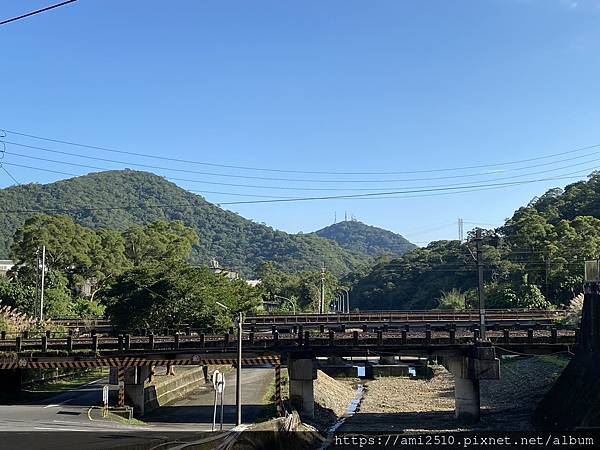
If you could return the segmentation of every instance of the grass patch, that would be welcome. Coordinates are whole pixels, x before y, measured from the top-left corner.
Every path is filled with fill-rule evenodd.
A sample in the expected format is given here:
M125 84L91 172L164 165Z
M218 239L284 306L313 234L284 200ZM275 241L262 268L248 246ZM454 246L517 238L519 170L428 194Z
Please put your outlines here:
M264 404L264 413L257 417L256 422L260 422L270 420L277 415L277 406L275 400L275 393L276 389L275 382L274 378L269 384L261 402ZM283 401L289 398L289 379L287 370L281 369L281 392Z
M502 358L500 363L504 366L510 366L515 365L529 358L533 358L537 361L544 363L553 365L563 369L569 364L570 358L566 356L560 355L538 355L534 356L519 356L508 358Z
M539 361L557 366L562 369L563 369L569 364L570 358L564 356L556 355L540 355L536 357Z
M107 419L111 421L112 422L125 425L136 426L148 426L148 424L147 423L140 420L134 418L130 419L127 419L111 412L109 410L109 413Z

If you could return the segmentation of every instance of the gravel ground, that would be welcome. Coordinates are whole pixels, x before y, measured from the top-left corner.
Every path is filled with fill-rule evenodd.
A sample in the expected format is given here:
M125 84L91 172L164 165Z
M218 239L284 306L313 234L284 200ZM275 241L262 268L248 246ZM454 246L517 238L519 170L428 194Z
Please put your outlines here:
M359 413L347 420L341 429L344 431L413 431L417 432L466 430L460 427L454 417L454 378L443 366L432 366L434 376L428 380L418 380L403 378L384 378L366 382L367 391L361 404ZM469 429L480 429L506 431L531 429L529 418L537 403L550 387L562 369L564 362L556 358L516 358L501 364L501 380L495 381L490 380L481 382L482 418L480 423Z

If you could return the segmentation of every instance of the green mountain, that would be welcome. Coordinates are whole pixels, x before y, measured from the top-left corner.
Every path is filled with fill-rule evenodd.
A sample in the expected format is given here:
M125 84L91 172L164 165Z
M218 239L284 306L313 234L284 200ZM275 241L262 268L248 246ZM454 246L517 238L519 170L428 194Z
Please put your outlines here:
M213 258L217 259L222 267L235 270L247 276L253 276L258 265L271 260L282 270L292 272L317 269L323 264L337 276L361 268L369 258L343 248L333 241L311 234L292 235L252 221L210 203L200 196L191 193L166 180L162 177L146 172L125 170L94 173L45 185L31 184L12 187L0 190L0 258L8 258L14 232L25 220L36 212L54 215L68 215L81 225L93 228L107 228L123 230L134 224L149 224L159 219L178 220L197 231L200 238L200 244L194 248L192 258L195 263L205 265Z
M600 258L600 172L593 172L586 181L579 181L562 188L554 188L520 208L500 228L483 231L483 257L486 306L490 308L541 308L565 305L583 289L583 260ZM468 242L440 241L430 243L427 247L416 249L390 261L383 261L371 268L368 274L356 281L352 290L352 306L361 309L426 309L451 305L477 306L477 284L476 267L471 255L474 245L471 234Z
M332 240L336 242L342 247L355 253L363 254L374 257L384 254L391 254L396 256L400 256L409 251L417 247L402 236L387 230L365 224L359 221L352 220L339 222L314 232L318 236Z

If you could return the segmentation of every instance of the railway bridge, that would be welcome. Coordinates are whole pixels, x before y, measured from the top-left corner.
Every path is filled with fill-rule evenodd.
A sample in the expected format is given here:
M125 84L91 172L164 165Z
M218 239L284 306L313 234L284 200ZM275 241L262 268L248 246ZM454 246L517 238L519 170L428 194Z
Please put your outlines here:
M313 328L310 322L297 322L292 328L270 324L271 330L259 330L251 321L242 337L242 365L273 364L277 375L282 365L287 365L290 381L290 400L295 407L308 417L314 415L314 398L313 383L316 378L316 358L323 357L406 355L420 357L439 357L455 377L455 402L456 418L467 421L479 419L479 382L483 379L496 379L500 377L499 355L507 353L545 354L573 350L578 340L577 330L557 326L549 320L540 322L538 317L523 326L523 317L519 318L519 325L498 319L488 329L485 340L481 339L479 329L446 319L434 326L431 317L426 317L427 323L421 321L403 322L399 319L391 324L381 324L381 317L358 326L345 314L333 320L327 317L328 325L317 321L318 329ZM135 407L143 403L144 381L151 376L151 366L234 364L236 360L237 338L233 333L210 334L193 331L189 327L185 333L162 335L150 332L109 336L92 333L88 336L55 336L51 334L18 336L4 336L0 341L0 369L15 371L31 368L80 368L106 366L117 368L122 385L120 401L126 396Z

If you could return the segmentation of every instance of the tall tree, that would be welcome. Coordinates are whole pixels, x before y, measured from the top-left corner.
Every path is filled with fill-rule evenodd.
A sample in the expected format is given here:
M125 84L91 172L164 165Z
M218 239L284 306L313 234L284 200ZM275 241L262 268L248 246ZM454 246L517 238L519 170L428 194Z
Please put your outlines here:
M186 227L181 221L169 221L159 220L151 224L144 226L135 226L128 229L124 234L126 255L133 264L137 266L148 261L159 261L169 259L184 259L188 257L191 252L193 245L199 244L199 239L197 234L193 229Z

